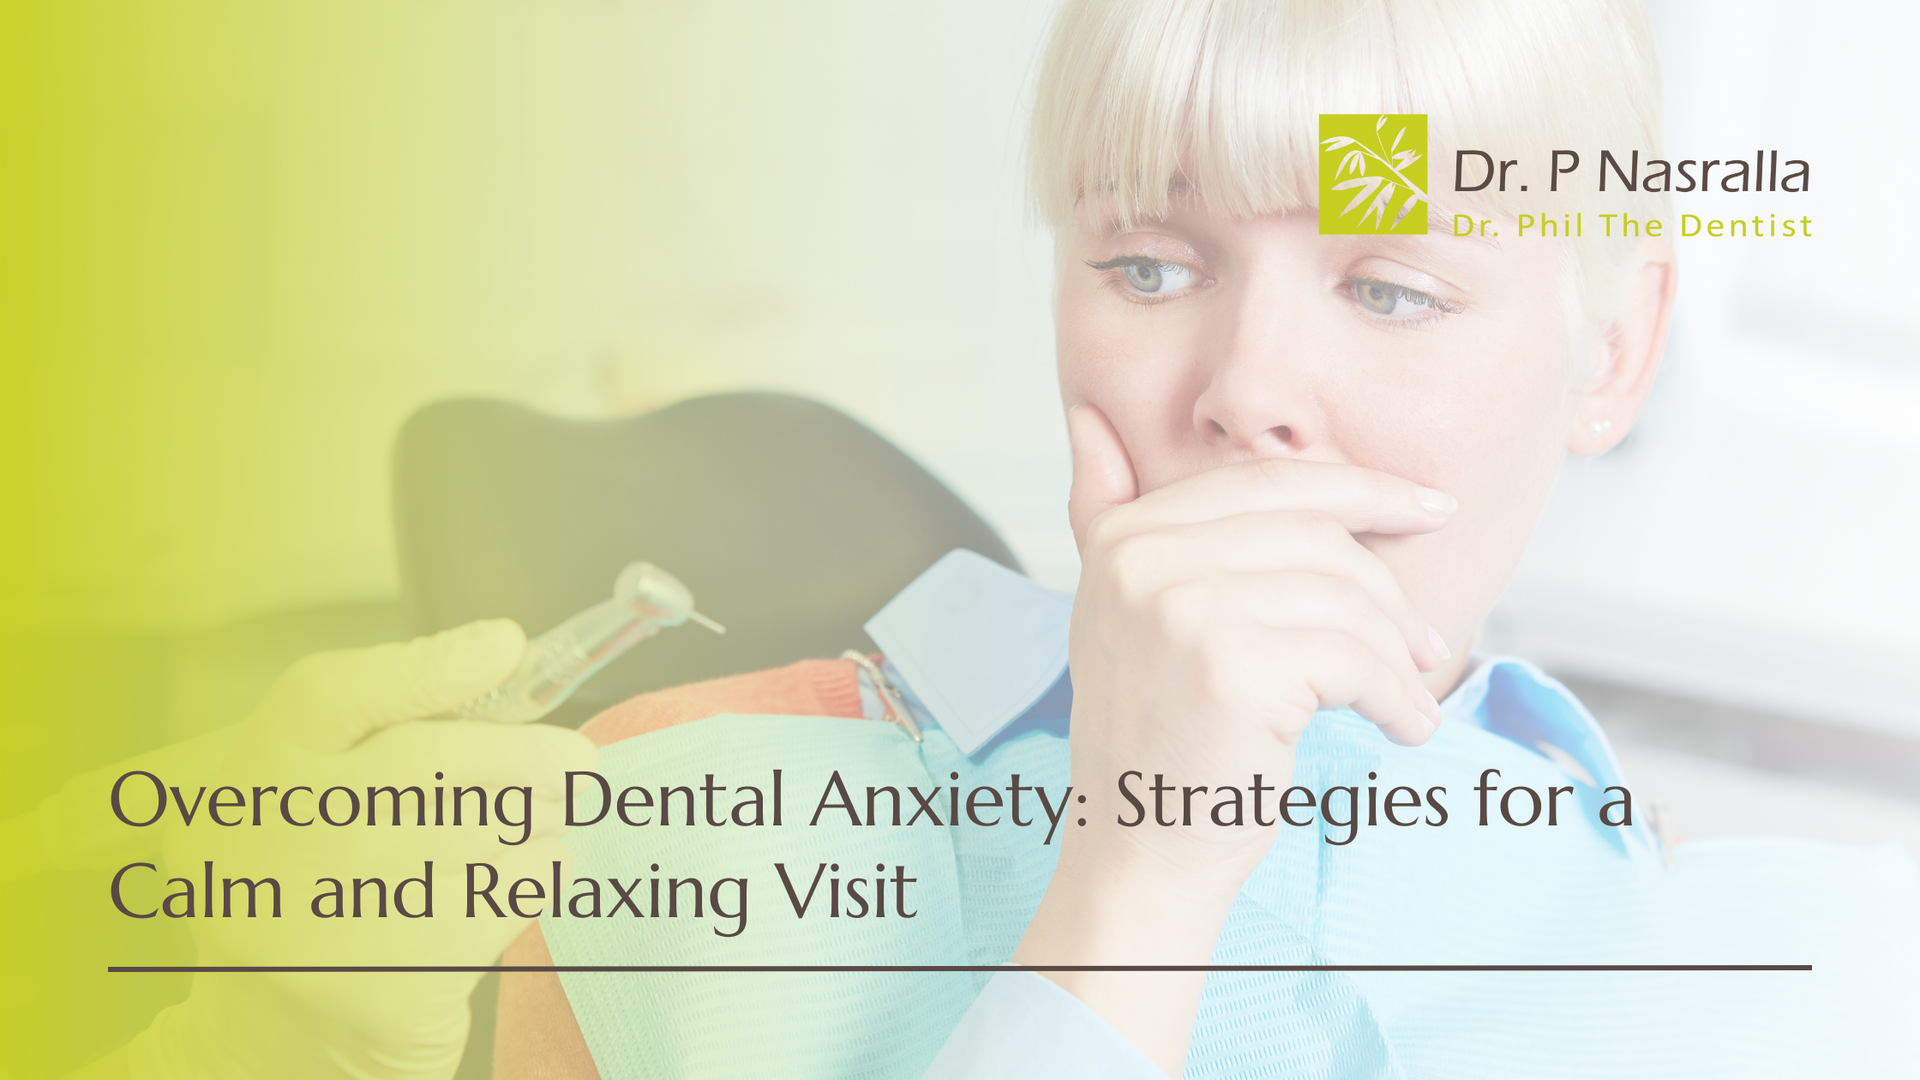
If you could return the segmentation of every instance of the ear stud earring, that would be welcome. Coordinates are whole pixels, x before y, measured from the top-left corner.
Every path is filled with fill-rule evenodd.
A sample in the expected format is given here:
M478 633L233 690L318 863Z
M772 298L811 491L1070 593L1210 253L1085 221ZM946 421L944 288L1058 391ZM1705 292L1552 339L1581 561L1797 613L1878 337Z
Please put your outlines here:
M1590 423L1590 431L1593 437L1598 438L1602 437L1612 428L1612 422L1609 420L1600 420Z

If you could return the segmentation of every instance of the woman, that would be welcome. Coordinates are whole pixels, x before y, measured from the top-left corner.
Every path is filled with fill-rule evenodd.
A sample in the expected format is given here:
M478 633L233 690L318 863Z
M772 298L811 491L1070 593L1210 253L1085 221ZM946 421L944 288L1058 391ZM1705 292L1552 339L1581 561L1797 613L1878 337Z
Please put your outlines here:
M1460 239L1438 224L1425 237L1319 236L1312 210L1318 112L1427 113L1437 164L1459 149L1500 148L1498 159L1543 163L1554 146L1658 148L1657 77L1650 31L1636 3L1525 5L1077 5L1061 17L1035 116L1035 188L1060 241L1058 362L1076 460L1070 512L1085 564L1074 617L1074 774L1117 775L1127 761L1190 761L1193 775L1231 776L1234 763L1292 744L1315 709L1351 706L1400 743L1422 744L1467 668L1472 637L1514 567L1565 453L1601 454L1628 433L1657 370L1676 287L1673 252L1667 243L1518 239L1516 214L1574 212L1572 200L1490 189L1463 196L1443 191L1447 167L1430 169L1436 219L1495 217L1497 237ZM1199 844L1183 833L1116 831L1063 849L1061 866L1015 961L1106 963L1149 934L1156 953L1204 963L1233 898L1272 840L1252 827ZM1142 996L1137 975L1053 975L1176 1073L1202 978ZM1638 216L1659 217L1665 196L1615 196ZM1109 912L1112 879L1126 879L1127 909ZM1608 99L1585 100L1581 88L1605 85Z
M1596 189L1592 170L1557 176L1555 150L1661 157L1656 56L1636 0L1535 3L1076 0L1060 15L1041 74L1031 137L1035 197L1058 238L1057 355L1075 465L1069 512L1084 566L1071 620L1071 775L1088 800L1009 959L1051 970L994 977L934 1062L935 1075L1149 1074L1499 1074L1719 1068L1726 1043L1699 1035L1718 1021L1706 1011L1667 1027L1697 989L1668 982L1420 983L1327 977L1056 969L1088 966L1357 962L1371 935L1401 951L1368 962L1670 962L1680 945L1644 936L1675 922L1658 913L1614 926L1599 909L1656 910L1658 855L1629 809L1597 805L1619 789L1604 738L1566 692L1528 667L1473 657L1474 634L1516 564L1565 454L1602 454L1630 432L1658 368L1676 288L1675 256L1664 239L1597 227L1606 213L1655 220L1669 210L1665 192ZM1479 827L1393 829L1357 845L1241 814L1176 813L1172 827L1140 826L1115 779L1130 774L1204 792L1253 783L1320 791L1421 770L1464 818L1474 813L1461 770L1482 763ZM721 712L861 716L855 665L820 663L636 699L585 729L603 744ZM1352 169L1321 140L1321 113L1381 115L1382 165L1429 165L1426 189L1382 205L1432 219L1425 236L1368 228L1324 235L1316 176ZM499 1076L591 1075L595 1065L552 976L509 976L502 986ZM1563 779L1587 819L1573 839L1488 824L1488 801L1524 782L1535 805ZM1425 115L1430 153L1409 161L1385 135L1403 115ZM532 931L506 962L552 963ZM1665 1014L1598 1013L1595 994ZM1520 216L1580 226L1522 235ZM1518 1042L1526 1028L1558 1033L1559 1046ZM1910 890L1910 867L1884 879ZM1467 1061L1476 1038L1494 1057Z

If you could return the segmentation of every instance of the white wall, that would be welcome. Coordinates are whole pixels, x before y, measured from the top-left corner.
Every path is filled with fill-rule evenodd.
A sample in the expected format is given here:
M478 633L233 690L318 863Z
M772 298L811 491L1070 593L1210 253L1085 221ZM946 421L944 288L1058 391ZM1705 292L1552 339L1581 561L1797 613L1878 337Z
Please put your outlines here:
M1496 641L1567 669L1814 719L1920 736L1920 625L1912 615L1920 603L1920 310L1920 232L1901 178L1920 173L1910 48L1920 16L1913 4L1859 0L1821 5L1687 1L1654 6L1667 88L1667 151L1671 158L1748 158L1762 147L1813 163L1812 190L1806 195L1676 195L1676 210L1706 217L1803 214L1815 219L1813 240L1681 239L1681 301L1665 368L1642 425L1613 455L1570 465L1492 628Z

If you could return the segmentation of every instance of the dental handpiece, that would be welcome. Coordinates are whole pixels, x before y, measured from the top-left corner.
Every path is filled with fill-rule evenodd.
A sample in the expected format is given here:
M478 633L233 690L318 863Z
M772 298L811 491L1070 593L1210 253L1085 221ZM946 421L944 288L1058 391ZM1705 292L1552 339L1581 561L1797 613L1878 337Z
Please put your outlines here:
M655 634L661 626L678 626L691 621L723 635L726 628L694 610L694 600L685 586L671 575L646 561L630 563L618 575L611 598L583 611L529 642L516 673L501 685L456 709L457 717L508 723L532 722L552 712L591 676L638 642Z

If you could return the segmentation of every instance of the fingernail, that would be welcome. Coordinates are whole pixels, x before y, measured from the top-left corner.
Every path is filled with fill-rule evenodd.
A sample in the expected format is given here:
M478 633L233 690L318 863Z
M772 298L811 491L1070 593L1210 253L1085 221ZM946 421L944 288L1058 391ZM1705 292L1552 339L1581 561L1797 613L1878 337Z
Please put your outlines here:
M1429 719L1430 730L1436 730L1442 720L1442 713L1440 705L1432 693L1429 690L1426 694L1426 706L1423 710Z
M1416 497L1422 507L1436 513L1450 513L1457 509L1458 503L1456 499L1445 493L1435 489L1416 485L1415 489Z
M1443 660L1451 659L1451 652L1441 634L1434 628L1429 626L1430 641L1433 647L1441 656Z

